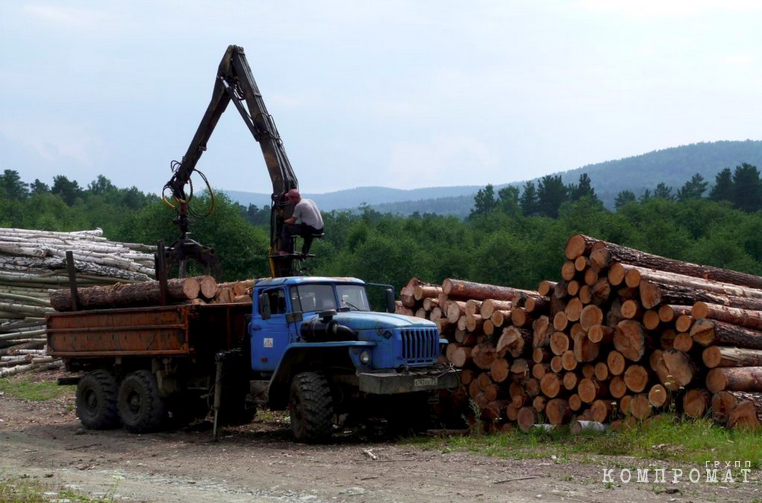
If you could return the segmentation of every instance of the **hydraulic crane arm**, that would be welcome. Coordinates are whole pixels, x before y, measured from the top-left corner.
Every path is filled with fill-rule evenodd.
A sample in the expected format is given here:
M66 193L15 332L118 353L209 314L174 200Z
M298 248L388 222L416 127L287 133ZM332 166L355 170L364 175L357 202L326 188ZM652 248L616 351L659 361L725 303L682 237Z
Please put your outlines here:
M178 200L186 200L185 188L196 166L219 119L231 100L261 148L272 181L274 202L283 203L282 196L291 189L298 188L298 181L292 169L273 119L268 112L245 56L244 49L238 46L230 45L227 50L219 66L211 101L180 165L166 186Z
M282 248L280 236L284 220L290 217L293 212L293 205L286 200L285 195L290 189L298 189L298 182L287 156L273 119L268 112L252 73L242 47L231 45L227 49L219 66L211 100L182 161L174 164L174 173L164 187L164 192L168 190L179 204L179 216L176 221L181 229L181 239L169 249L169 258L181 264L181 275L184 274L186 258L195 258L208 268L210 264L205 259L214 252L187 238L188 230L187 203L192 196L192 184L190 193L186 193L186 188L201 156L207 147L207 143L228 104L231 100L261 148L272 183L270 241L270 263L273 276L293 275L293 257L280 258L279 253ZM218 268L215 257L213 266Z

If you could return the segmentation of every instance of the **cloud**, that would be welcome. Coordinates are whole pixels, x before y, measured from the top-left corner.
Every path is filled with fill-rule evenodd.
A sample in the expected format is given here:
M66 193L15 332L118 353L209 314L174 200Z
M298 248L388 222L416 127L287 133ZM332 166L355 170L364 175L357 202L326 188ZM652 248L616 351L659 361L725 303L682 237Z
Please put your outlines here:
M0 134L13 142L20 144L32 149L42 160L50 162L57 162L69 159L85 166L90 166L94 164L93 151L101 144L100 140L89 132L87 128L81 125L71 123L51 122L47 120L31 121L12 120L5 122L0 122Z

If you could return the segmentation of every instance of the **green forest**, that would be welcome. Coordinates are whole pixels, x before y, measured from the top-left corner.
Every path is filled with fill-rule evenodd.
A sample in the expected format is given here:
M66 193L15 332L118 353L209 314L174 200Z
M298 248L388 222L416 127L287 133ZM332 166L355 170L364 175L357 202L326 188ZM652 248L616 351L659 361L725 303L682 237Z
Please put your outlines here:
M743 164L720 172L711 185L698 173L679 188L660 184L636 198L634 191L621 191L616 197L616 210L606 210L585 173L573 184L565 184L560 175L548 176L519 188L510 186L497 190L488 185L478 192L469 218L417 213L407 217L381 213L363 205L357 212L335 211L324 214L327 235L311 248L317 256L308 263L309 274L357 276L367 281L392 283L399 288L412 276L437 283L449 276L534 289L540 280L558 278L564 244L570 235L580 232L674 258L762 275L762 181L757 167ZM49 185L39 180L24 181L16 170L5 170L0 177L0 226L65 231L102 228L108 239L155 244L160 238L171 244L178 236L173 224L174 212L155 195L144 193L135 188L118 188L102 175L84 187L64 176L56 176ZM267 276L269 209L237 204L218 193L213 215L192 224L192 238L219 251L224 280ZM200 213L209 206L210 200L208 194L192 200Z

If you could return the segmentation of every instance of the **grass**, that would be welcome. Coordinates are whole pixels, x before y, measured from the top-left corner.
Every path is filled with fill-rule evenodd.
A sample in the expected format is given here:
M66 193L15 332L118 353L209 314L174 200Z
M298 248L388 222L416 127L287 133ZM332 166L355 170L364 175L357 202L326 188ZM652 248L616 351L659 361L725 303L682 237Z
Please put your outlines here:
M495 456L523 459L556 457L558 461L573 459L584 462L595 462L590 456L631 456L636 458L665 460L704 465L705 461L750 461L753 469L762 469L762 436L749 431L730 430L714 425L710 419L682 422L668 415L635 428L613 433L572 435L566 427L553 431L535 431L525 434L518 431L493 435L441 438L420 437L405 439L408 443L427 448L441 449L445 451L460 450Z
M5 503L48 503L52 501L74 503L111 503L114 501L113 494L113 489L103 497L92 497L71 489L63 487L52 487L41 482L30 478L17 478L11 479L0 480L0 502Z
M33 401L45 401L55 399L66 396L73 396L75 386L71 385L60 386L55 382L46 381L34 382L31 376L21 378L4 378L0 379L0 391L10 397Z

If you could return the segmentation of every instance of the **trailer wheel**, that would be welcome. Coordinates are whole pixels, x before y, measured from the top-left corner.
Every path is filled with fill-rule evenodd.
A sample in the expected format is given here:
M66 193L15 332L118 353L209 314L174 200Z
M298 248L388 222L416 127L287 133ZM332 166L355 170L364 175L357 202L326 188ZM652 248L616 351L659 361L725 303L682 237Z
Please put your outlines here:
M160 394L155 377L149 370L138 370L125 377L119 389L118 404L119 415L126 430L132 433L140 433L159 430L166 423L167 415L166 405Z
M105 370L95 370L82 377L78 384L76 394L76 409L77 415L85 428L95 430L113 428L119 426L119 418L117 406L118 385L113 375Z
M290 402L289 406L292 432L297 441L311 443L327 442L330 438L333 426L333 401L329 383L324 374L317 372L305 372L296 375L292 382L290 393Z

